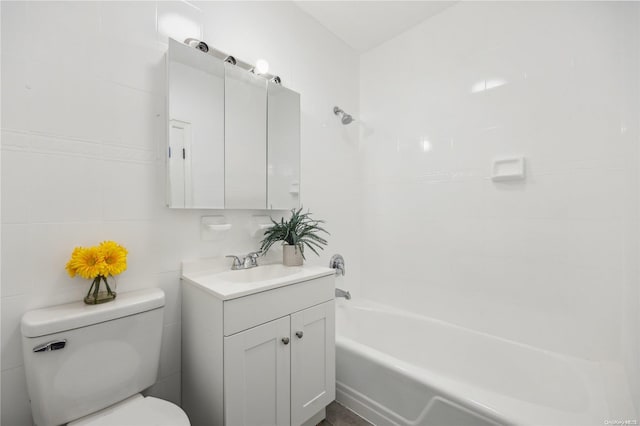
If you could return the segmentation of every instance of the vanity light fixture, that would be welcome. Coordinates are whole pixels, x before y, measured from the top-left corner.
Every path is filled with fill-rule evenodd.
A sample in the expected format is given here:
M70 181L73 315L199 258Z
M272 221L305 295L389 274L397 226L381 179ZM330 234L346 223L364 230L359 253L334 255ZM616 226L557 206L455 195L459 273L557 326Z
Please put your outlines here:
M269 68L269 64L266 60L262 59L258 59L255 66L248 71L257 75L263 75L267 74Z
M205 53L207 53L209 50L208 44L200 40L193 38L187 38L184 43L201 51Z
M233 56L223 52L214 48L210 48L205 42L194 38L186 38L183 43L189 46L222 60L227 63L241 68L256 75L259 75L267 80L279 85L281 84L281 79L277 76L268 73L269 69L269 63L264 59L257 59L255 66L254 66L249 63L237 59Z
M266 60L262 59L258 59L254 68L255 73L258 74L265 74L268 72L269 68L269 64Z

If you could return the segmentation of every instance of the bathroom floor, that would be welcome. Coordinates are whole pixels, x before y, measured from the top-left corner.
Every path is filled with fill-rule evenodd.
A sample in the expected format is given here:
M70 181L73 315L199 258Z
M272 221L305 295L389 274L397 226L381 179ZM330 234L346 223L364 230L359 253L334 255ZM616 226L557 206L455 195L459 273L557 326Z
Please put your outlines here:
M326 407L326 419L319 423L318 426L373 426L372 424L338 403L335 401Z

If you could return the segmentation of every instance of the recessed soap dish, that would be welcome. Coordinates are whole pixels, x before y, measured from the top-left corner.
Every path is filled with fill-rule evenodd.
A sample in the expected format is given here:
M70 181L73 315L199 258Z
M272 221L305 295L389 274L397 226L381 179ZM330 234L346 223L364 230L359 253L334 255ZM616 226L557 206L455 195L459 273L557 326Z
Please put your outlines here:
M203 224L205 227L212 231L226 231L231 229L233 225L229 224Z
M495 159L493 162L492 171L492 175L491 177L493 181L500 181L525 180L525 161L524 157L511 157L507 158Z
M223 238L224 234L232 228L232 224L228 223L224 216L202 216L201 221L201 225L202 229L201 236L202 240L209 241L214 240L218 240Z

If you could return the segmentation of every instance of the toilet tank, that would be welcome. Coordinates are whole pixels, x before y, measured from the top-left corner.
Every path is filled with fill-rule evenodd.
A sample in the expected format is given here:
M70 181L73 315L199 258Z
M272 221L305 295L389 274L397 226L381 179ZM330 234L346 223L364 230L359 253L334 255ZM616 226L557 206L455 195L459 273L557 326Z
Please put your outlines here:
M98 305L89 305L79 302L30 311L23 316L21 325L25 369L32 412L36 426L60 425L94 412L134 395L155 383L157 377L163 322L164 292L158 288L127 293L119 293L115 301Z

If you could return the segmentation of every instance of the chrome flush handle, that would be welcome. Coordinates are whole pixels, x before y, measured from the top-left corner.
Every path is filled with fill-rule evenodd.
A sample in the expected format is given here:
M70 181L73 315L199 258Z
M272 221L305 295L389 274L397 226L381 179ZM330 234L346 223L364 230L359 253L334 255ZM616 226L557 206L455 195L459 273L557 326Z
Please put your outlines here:
M67 340L65 339L59 339L57 340L56 340L39 345L33 348L33 352L46 352L58 350L63 349L66 345Z

